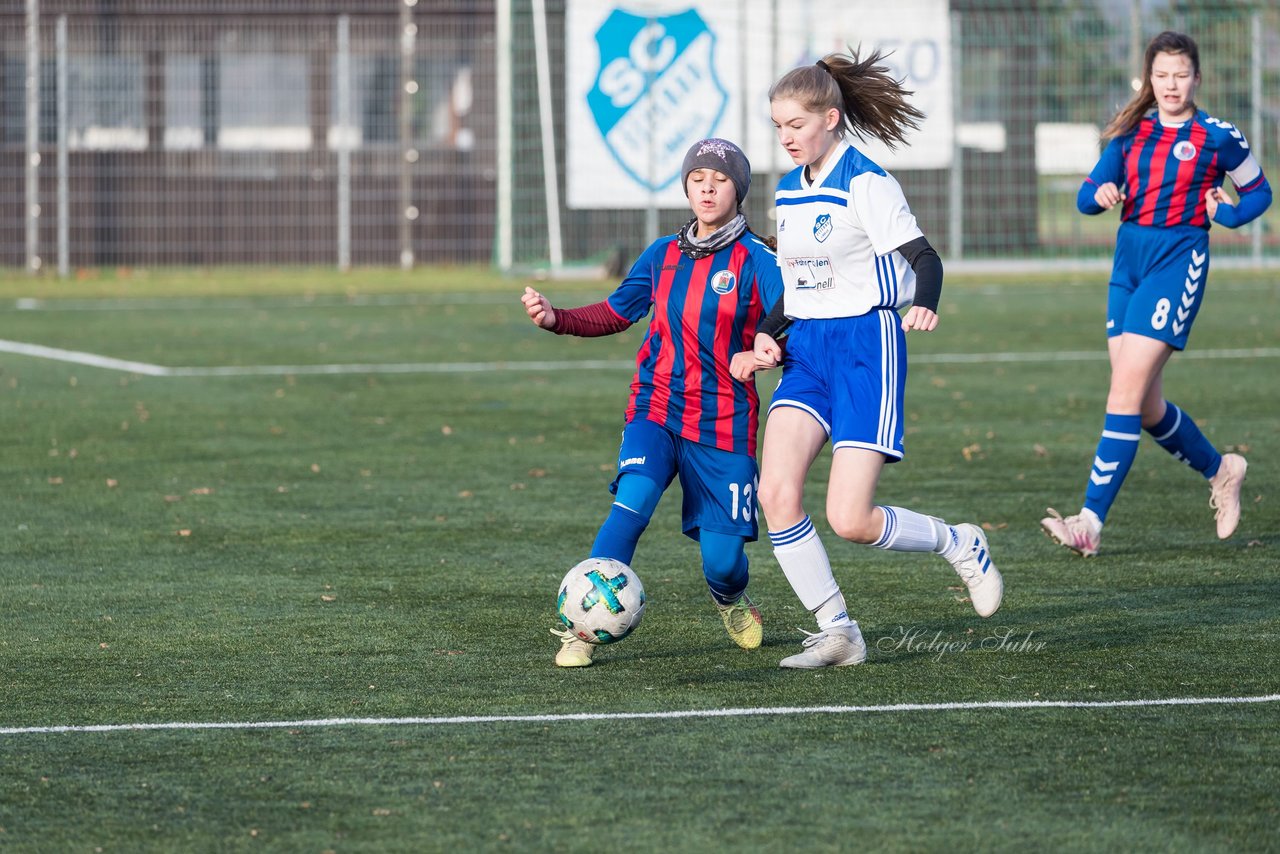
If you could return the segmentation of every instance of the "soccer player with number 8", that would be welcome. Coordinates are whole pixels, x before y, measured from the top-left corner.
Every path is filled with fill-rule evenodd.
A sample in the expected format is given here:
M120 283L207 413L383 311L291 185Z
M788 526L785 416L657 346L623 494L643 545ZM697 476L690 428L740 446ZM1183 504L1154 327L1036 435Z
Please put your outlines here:
M1187 413L1163 397L1163 369L1173 352L1184 349L1207 288L1210 254L1208 232L1211 221L1233 229L1259 217L1271 203L1272 192L1242 133L1232 125L1198 109L1193 99L1201 79L1198 47L1184 34L1164 31L1147 46L1140 91L1112 120L1102 135L1111 140L1078 193L1079 211L1093 216L1120 205L1121 211L1107 306L1107 330L1111 375L1105 419L1080 513L1064 517L1051 508L1040 524L1050 539L1085 557L1097 555L1104 521L1135 458L1142 430L1209 481L1218 537L1230 538L1240 518L1240 493L1247 465L1243 455L1218 452ZM1229 176L1240 197L1235 205L1220 187Z

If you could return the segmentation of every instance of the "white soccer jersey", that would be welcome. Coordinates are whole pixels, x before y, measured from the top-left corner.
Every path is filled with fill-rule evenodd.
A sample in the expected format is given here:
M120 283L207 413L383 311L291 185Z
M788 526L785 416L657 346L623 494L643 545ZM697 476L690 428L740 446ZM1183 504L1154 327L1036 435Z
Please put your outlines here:
M897 248L923 235L896 179L842 139L829 156L820 174L811 182L805 179L803 166L782 177L776 192L778 258L785 284L786 316L799 319L859 316L881 307L899 309L913 301L916 276Z

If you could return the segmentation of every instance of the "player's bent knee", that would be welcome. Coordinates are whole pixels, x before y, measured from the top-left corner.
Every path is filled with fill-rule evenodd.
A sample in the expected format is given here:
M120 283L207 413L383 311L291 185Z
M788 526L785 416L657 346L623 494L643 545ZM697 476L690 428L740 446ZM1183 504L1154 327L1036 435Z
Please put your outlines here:
M757 496L758 502L766 518L771 520L777 518L794 516L803 517L802 504L802 491L789 484L775 484L765 481L760 484Z
M883 532L883 526L877 524L873 514L851 514L829 513L828 522L836 535L848 541L863 544L868 544L877 541Z

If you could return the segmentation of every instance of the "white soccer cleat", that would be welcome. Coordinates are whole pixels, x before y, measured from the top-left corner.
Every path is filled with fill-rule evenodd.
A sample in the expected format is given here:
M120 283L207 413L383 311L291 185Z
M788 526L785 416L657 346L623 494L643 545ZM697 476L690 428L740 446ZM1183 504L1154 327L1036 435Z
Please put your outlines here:
M1100 528L1096 528L1080 514L1064 517L1052 508L1047 508L1049 516L1042 519L1040 523L1046 535L1059 544L1085 557L1096 556L1100 545Z
M818 633L803 632L808 636L803 642L804 652L780 660L779 666L783 668L804 669L815 669L823 667L856 665L864 662L867 654L866 646L858 625L854 622L847 626L837 626Z
M1240 454L1223 454L1219 470L1210 481L1211 495L1209 502L1211 507L1216 511L1217 536L1221 539L1227 539L1233 534L1238 524L1241 512L1240 496L1247 469L1247 461Z
M561 640L561 646L555 657L555 665L562 667L585 667L591 665L594 646L580 639L569 630L552 628L550 632Z
M968 588L972 605L980 617L989 617L999 609L1002 600L1003 590L1002 576L992 561L986 535L979 526L968 523L953 526L965 548L960 558L951 564Z

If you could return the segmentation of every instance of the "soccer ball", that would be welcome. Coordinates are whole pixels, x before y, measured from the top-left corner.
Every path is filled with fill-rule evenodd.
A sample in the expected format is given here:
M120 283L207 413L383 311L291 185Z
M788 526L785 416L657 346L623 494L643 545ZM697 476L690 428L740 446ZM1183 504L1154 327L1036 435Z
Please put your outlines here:
M580 639L592 644L611 644L626 638L640 623L646 603L646 596L639 578L630 567L618 561L604 558L590 558L573 567L563 579L557 599L557 614L562 623Z

